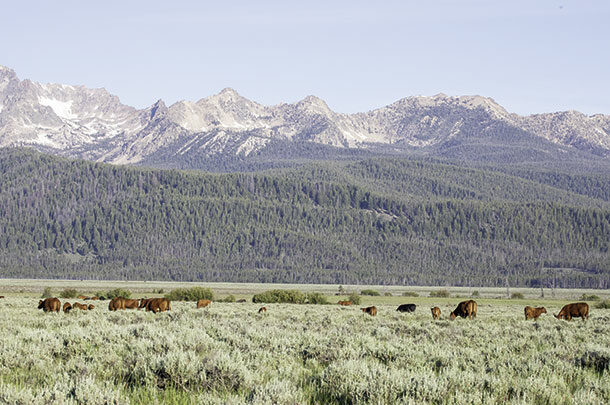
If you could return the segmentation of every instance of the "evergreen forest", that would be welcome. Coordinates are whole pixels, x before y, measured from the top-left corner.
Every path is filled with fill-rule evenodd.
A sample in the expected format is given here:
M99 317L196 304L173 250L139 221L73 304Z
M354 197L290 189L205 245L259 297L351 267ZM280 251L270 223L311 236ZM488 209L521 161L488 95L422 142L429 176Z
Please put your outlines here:
M365 284L610 288L610 171L527 166L475 165L423 157L357 157L347 160L305 162L301 165L249 172L217 173L109 165L51 156L23 148L1 148L0 153L0 278L39 278Z

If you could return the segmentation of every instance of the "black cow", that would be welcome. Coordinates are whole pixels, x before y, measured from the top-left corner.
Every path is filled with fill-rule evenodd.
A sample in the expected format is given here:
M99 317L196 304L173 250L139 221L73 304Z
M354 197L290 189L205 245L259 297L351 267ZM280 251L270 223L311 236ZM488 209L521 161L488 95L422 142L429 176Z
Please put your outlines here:
M397 309L397 311L402 312L408 312L406 313L414 312L416 309L416 305L414 304L401 304Z

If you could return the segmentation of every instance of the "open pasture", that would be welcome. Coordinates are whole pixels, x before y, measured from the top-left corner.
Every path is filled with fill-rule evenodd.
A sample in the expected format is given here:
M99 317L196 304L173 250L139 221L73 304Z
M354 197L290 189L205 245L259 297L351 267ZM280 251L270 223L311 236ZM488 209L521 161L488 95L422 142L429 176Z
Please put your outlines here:
M524 320L523 308L529 301L480 300L476 320L459 319L449 322L448 315L460 298L400 298L400 302L416 302L419 308L412 314L398 313L394 304L377 304L379 312L375 318L365 314L357 306L276 304L265 304L268 312L258 315L259 304L213 302L208 308L196 309L194 302L172 302L172 311L156 314L133 310L109 312L105 301L91 311L74 311L68 314L44 313L36 308L39 300L34 297L8 296L0 302L0 403L46 404L53 403L251 403L272 404L337 403L558 403L590 404L610 402L610 310L592 307L589 321L561 321L554 318L563 303L551 301L544 303L548 311L536 322ZM435 301L442 310L441 321L432 321L430 301ZM368 304L380 299L397 297L366 297Z

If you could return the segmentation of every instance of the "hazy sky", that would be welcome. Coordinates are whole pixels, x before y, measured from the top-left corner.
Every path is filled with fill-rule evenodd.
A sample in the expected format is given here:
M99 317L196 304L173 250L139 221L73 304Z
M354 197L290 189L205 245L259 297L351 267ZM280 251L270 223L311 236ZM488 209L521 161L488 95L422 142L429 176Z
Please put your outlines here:
M122 102L142 109L161 97L168 105L182 99L196 101L230 86L252 100L265 104L292 103L310 94L321 97L337 112L367 111L411 95L433 95L441 92L450 95L478 94L491 97L512 112L523 114L573 109L589 114L600 113L610 114L610 1L557 0L403 1L209 1L20 1L2 2L0 64L15 69L20 79L101 87L120 97Z

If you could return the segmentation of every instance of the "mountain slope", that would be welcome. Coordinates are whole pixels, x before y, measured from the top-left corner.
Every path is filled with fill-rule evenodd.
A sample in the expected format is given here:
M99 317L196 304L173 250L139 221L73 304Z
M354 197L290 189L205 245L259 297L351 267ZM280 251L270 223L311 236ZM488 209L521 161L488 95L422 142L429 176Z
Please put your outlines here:
M610 210L607 198L589 196L608 186L608 175L591 179L587 177L556 179L556 186L503 173L415 159L367 159L359 162L318 164L259 173L210 174L113 166L54 157L29 150L0 148L0 170L4 175L0 187L0 271L4 277L185 280L332 283L547 286L554 279L557 286L607 288L610 272Z
M153 165L159 162L171 167L193 167L197 161L201 168L212 169L221 160L252 162L264 156L278 162L320 157L294 153L310 148L299 146L312 143L329 147L316 149L326 155L334 148L364 151L375 155L418 154L484 162L531 162L577 160L606 161L610 153L610 117L603 115L587 116L574 111L533 115L524 117L509 113L491 99L479 96L452 97L441 94L430 97L407 97L387 106L363 113L343 114L332 111L323 100L311 95L296 103L264 106L240 96L235 90L227 89L196 102L180 101L168 107L160 100L149 108L138 110L120 103L119 99L104 90L56 84L41 84L26 80L20 81L12 70L0 66L0 146L33 146L42 151L103 162ZM278 149L278 145L284 145L290 152ZM265 151L272 147L273 155Z

